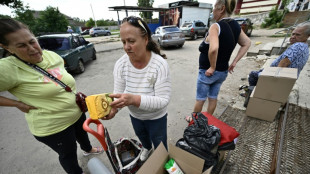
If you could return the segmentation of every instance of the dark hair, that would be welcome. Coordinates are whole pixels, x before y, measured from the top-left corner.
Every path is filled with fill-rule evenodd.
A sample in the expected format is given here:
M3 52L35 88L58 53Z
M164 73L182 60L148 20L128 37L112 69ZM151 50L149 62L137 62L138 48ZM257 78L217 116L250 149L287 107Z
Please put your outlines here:
M143 35L147 35L148 39L148 43L146 48L147 50L155 52L155 53L160 55L165 59L167 58L165 54L161 54L159 45L154 41L153 40L151 36L151 31L146 22L141 19L141 18L134 16L128 16L130 17L125 17L122 21L122 23L128 22L130 24L135 27L139 28L142 34Z
M28 27L24 24L20 22L10 18L6 18L8 19L0 19L0 43L4 45L8 45L9 44L5 37L5 36L9 34L17 31L21 29L28 29L26 30L30 31Z

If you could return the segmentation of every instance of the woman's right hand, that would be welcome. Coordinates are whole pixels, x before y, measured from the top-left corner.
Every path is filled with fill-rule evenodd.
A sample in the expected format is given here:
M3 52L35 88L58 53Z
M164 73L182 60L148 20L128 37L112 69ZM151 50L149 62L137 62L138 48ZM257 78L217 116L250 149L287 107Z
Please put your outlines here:
M110 112L107 116L100 118L103 120L109 120L115 117L115 116L118 111L118 109L114 107L113 106Z
M30 113L28 112L32 109L37 109L37 108L26 104L20 101L16 101L18 102L16 106L17 108L23 112L28 113Z
M206 76L212 76L215 70L214 68L210 67L205 73Z

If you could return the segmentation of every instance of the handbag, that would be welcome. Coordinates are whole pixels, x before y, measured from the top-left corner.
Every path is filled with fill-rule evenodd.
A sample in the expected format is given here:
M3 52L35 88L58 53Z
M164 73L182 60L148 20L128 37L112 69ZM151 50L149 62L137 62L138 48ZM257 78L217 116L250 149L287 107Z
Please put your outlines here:
M79 92L75 94L69 86L68 86L60 80L58 79L54 76L49 73L40 67L34 64L32 64L21 59L16 55L14 55L15 57L24 63L29 66L33 69L49 78L50 79L57 83L65 89L65 91L70 92L72 92L76 97L76 103L79 107L82 112L87 112L88 110L87 106L85 101L86 95L81 92Z

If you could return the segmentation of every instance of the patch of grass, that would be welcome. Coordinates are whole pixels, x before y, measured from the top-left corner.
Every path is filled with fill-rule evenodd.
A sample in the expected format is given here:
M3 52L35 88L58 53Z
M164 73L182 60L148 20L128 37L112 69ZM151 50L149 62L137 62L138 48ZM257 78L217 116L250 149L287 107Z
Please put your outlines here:
M83 35L84 38L91 38L91 36L89 35Z
M276 38L279 37L285 37L287 35L285 34L277 34L269 36L270 37ZM290 37L291 35L292 34L288 34L287 37Z

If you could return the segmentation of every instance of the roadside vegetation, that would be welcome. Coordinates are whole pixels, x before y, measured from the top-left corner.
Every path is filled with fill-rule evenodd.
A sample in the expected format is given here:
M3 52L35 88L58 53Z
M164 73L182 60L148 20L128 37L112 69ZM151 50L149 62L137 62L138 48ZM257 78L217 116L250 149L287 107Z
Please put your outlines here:
M269 16L263 20L265 21L263 23L262 21L261 28L267 28L271 29L278 28L282 28L283 26L283 22L282 22L285 15L285 14L289 12L289 11L286 7L292 0L282 0L282 6L284 6L285 7L284 10L277 10L278 8L278 6L274 7L269 13Z
M37 36L42 34L53 33L62 33L66 32L69 25L70 25L75 32L79 33L80 31L79 27L68 23L68 17L61 13L57 7L48 6L45 10L40 12L31 10L29 5L24 5L22 0L5 0L0 2L0 5L3 5L13 9L14 17L6 15L1 15L0 13L0 18L13 18L27 25L33 33ZM111 20L106 20L102 19L94 21L92 18L86 21L78 18L73 18L74 23L79 25L84 24L84 26L89 28L94 27L97 23L97 26L113 26L117 25L117 21Z

